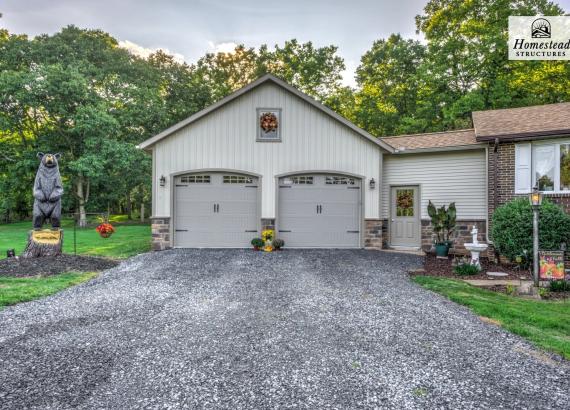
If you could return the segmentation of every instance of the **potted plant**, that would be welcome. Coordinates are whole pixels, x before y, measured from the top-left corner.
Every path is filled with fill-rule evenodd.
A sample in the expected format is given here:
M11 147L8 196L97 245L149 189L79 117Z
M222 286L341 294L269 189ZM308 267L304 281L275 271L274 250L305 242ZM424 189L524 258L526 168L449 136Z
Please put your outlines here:
M109 223L108 222L104 222L102 223L96 227L96 232L98 232L101 237L105 238L109 238L115 231L114 227Z
M257 251L264 247L264 241L260 238L255 238L251 240L251 243L255 250Z
M449 250L453 244L451 237L456 225L456 210L455 203L451 203L447 208L444 205L437 209L430 199L427 209L431 220L432 229L435 236L435 245L436 255L442 257L447 257L449 253Z
M283 240L279 238L275 238L272 243L274 249L277 250L281 250L281 249L284 245L285 244L284 240Z
M261 236L264 243L263 250L267 252L272 252L273 248L272 242L274 238L274 231L271 229L266 229L262 231L262 235Z

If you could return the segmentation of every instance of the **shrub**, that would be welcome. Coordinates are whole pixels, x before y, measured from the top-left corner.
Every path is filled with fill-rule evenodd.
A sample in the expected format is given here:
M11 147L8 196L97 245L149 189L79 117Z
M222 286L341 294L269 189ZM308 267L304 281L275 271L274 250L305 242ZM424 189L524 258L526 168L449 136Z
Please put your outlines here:
M519 198L497 208L493 215L491 233L494 245L498 252L513 261L519 256L527 253L531 262L532 258L533 225L532 221L533 217L532 208L527 198ZM570 238L570 217L558 206L545 198L540 209L539 218L539 248L546 250L555 250L560 249L560 245L567 242Z
M251 240L251 242L252 246L256 248L261 248L263 247L265 243L264 242L261 238L255 238Z
M553 292L569 292L570 290L570 282L563 280L554 280L556 281L551 281L549 285L549 290Z
M284 240L277 238L273 240L272 244L275 249L279 249L283 247L285 243Z
M464 264L460 264L456 266L455 266L453 270L455 274L460 275L474 275L479 274L480 270L479 266L465 263Z

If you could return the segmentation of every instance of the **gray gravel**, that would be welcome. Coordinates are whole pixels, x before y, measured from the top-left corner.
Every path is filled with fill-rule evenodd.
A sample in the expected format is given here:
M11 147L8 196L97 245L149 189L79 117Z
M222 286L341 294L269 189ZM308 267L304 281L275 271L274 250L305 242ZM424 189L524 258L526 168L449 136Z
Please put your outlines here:
M267 254L244 250L177 250L138 256L103 274L98 279L45 299L12 307L0 312L0 406L4 408L200 408L257 409L274 408L499 409L568 409L570 385L568 361L540 353L520 338L484 322L464 308L410 283L404 271L421 263L417 256L369 251L293 250Z

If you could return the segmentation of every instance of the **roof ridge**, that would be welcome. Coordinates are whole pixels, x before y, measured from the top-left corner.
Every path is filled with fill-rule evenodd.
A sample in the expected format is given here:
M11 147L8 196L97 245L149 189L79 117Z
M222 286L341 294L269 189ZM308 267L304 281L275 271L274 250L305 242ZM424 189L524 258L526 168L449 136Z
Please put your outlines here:
M472 114L479 113L484 113L500 111L511 110L516 110L520 109L541 107L548 106L559 105L570 104L570 100L566 102L561 102L545 104L538 104L525 106L517 107L510 107L491 109L472 111Z

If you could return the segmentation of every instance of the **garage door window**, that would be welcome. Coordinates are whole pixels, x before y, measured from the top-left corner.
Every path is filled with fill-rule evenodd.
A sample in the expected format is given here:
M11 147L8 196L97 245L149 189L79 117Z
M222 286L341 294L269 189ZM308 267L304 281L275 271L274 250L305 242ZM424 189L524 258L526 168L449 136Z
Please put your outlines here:
M337 176L327 176L326 179L325 183L328 185L353 185L356 183L355 182L354 178L345 177Z
M311 176L295 176L290 178L293 184L300 185L312 185L313 183L313 177Z
M253 179L251 177L235 175L224 175L223 178L223 183L226 184L248 184L253 183Z
M180 179L182 183L204 183L208 184L211 182L210 177L209 175L190 175L188 176L184 176Z

